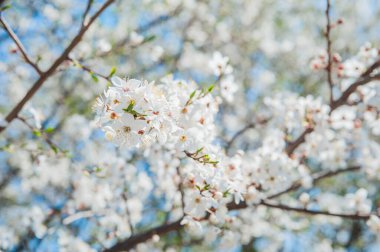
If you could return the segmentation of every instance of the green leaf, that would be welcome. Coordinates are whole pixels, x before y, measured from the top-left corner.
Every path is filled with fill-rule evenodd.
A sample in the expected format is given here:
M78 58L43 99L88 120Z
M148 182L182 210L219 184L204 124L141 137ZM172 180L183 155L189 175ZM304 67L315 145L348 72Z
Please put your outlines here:
M71 60L74 66L74 67L83 68L83 67L77 60L73 59Z
M196 92L196 90L194 90L190 95L190 99L191 99L195 96Z
M41 136L41 132L38 130L33 130L33 134L37 137L40 137Z
M51 148L55 153L56 155L58 152L58 148L56 146L52 145L51 144Z
M203 190L207 190L210 189L210 184L206 184L203 188Z
M51 127L49 127L44 130L45 132L45 133L49 134L53 133L55 129Z
M0 8L0 12L4 11L10 8L11 8L11 4L7 4L1 7Z
M36 64L40 62L42 60L42 56L38 55L36 60Z
M227 190L223 193L223 197L227 197L229 194L229 189Z
M196 152L196 154L198 154L205 148L203 147L199 148Z
M72 158L73 156L70 152L69 150L63 150L62 153L68 158Z
M11 152L11 147L10 149L11 145L9 144L6 145L1 147L0 146L0 151Z
M152 35L145 37L143 43L151 42L152 41L156 39L156 36L155 35Z
M99 80L97 76L92 72L90 72L92 78L96 83L100 81Z
M134 101L131 101L127 108L122 109L126 112L131 113L133 112L133 108L135 103Z
M215 87L213 83L212 85L210 85L207 91L208 91L208 93L212 92L212 91L214 88Z
M113 68L112 66L110 73L108 77L112 77L116 72L116 70L117 70L115 66Z
M123 108L122 110L128 113L129 113L134 116L135 120L136 118L137 117L143 117L147 115L145 115L140 113L134 110L133 108L135 104L135 101L132 100L127 108Z

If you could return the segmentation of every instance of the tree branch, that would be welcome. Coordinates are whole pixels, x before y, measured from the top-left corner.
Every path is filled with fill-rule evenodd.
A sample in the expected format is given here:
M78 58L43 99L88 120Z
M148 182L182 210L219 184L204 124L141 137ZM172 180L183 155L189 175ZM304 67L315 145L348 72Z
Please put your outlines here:
M330 96L330 106L332 105L334 100L333 95L333 90L332 71L332 63L331 50L332 42L330 36L331 27L330 16L330 9L331 5L330 4L330 0L327 0L327 5L325 13L327 23L326 25L326 29L325 34L327 46L327 60L328 60L326 69L327 73L327 77L329 86Z
M129 250L133 248L138 244L144 242L148 240L155 234L159 235L163 235L176 230L183 228L180 224L181 220L168 224L165 224L155 228L153 228L143 233L132 236L118 243L103 252L109 252L124 251ZM350 168L332 171L317 173L313 176L315 183L326 178L332 177L338 175L342 173L356 171L360 169L360 167L356 166ZM300 181L296 181L293 185L281 192L268 196L266 200L272 199L289 192L297 189L301 187ZM226 206L231 210L236 210L243 209L249 207L244 201L238 204L232 202ZM360 219L369 218L366 216L351 215L341 214L337 214L329 213L326 215L332 216L336 216L346 218L352 217L355 219ZM325 213L320 211L318 212L315 211L309 214L322 214ZM205 220L209 217L209 213L205 218ZM261 201L258 205L262 204Z
M376 61L369 67L367 69L361 76L362 77L370 76L373 72L374 71L378 68L380 67L380 59L379 59Z
M128 217L128 223L132 236L134 233L134 227L132 223L131 215L129 209L128 203L128 199L127 192L124 192L122 195L122 197L124 200L126 204L125 206L127 215Z
M373 72L376 68L380 66L380 62L378 61L371 66L366 71L367 75L362 74L360 78L349 86L342 94L339 99L335 100L331 105L330 114L339 107L347 103L347 101L350 95L355 92L358 87L366 84L372 81L376 80L380 80L380 74L377 74L372 76L368 75ZM286 148L285 152L289 155L290 155L296 150L298 146L304 142L305 140L306 135L307 135L314 131L314 128L310 128L310 127L305 129L303 133L294 141L289 144Z
M108 81L110 81L110 77L103 74L101 74L92 70L88 67L83 65L78 61L68 56L67 59L67 60L71 62L75 65L77 65L83 70L86 72L90 73L91 75L93 74L104 79Z
M324 179L336 176L343 173L352 172L360 170L361 166L354 166L345 169L341 169L333 171L325 171L313 174L312 177L314 185ZM302 185L300 180L294 182L291 186L284 190L266 197L267 201L269 199L273 199L290 192L299 189ZM235 210L242 209L248 207L248 205L244 202L240 202L239 204L235 204L234 201L227 205L229 210Z
M183 227L180 223L182 219L181 219L171 223L162 225L139 234L132 236L129 238L116 244L110 248L105 250L104 252L112 252L123 251L127 251L133 248L138 244L146 241L152 238L152 236L156 234L161 235L177 230Z
M6 21L3 17L1 11L0 13L0 22L3 26L4 29L12 40L13 40L16 45L21 53L24 59L28 64L34 68L37 73L41 76L43 73L39 68L37 64L38 63L33 62L28 55L25 48L18 37Z
M59 150L61 153L65 153L65 151L59 147L59 146L54 143L53 142L46 134L43 130L38 129L34 128L31 124L29 124L25 118L18 116L17 119L18 119L26 125L32 132L36 132L40 134L43 138L45 141L55 153L58 153Z
M155 18L149 22L147 24L136 29L136 33L143 33L156 26L166 22L170 20L172 18L176 16L180 13L181 9L180 6L173 11L167 14L159 16ZM108 55L113 51L120 48L124 47L129 40L129 36L123 39L122 39L113 46L113 49L105 52L102 52L98 54L95 55L98 57L104 57Z
M240 135L244 134L246 131L255 127L255 124L253 123L249 123L251 124L248 124L243 128L235 133L231 139L227 142L226 147L226 153L228 153L228 152L232 146L232 145Z
M315 130L311 127L307 127L301 135L294 141L290 143L289 143L285 150L288 155L290 156L300 144L302 144L305 140L306 135L307 135Z
M369 76L363 76L358 79L360 80L358 80L352 84L344 91L339 99L333 102L330 112L330 113L337 108L347 103L347 101L350 95L355 92L358 87L366 84L374 80L380 80L380 74L375 74L377 75ZM367 69L366 73L368 71ZM375 65L377 62L374 64Z
M83 36L93 23L105 9L116 0L107 0L99 10L91 17L87 25L82 26L78 33L74 38L69 45L64 51L56 60L49 69L40 76L40 78L36 81L23 98L13 109L5 118L8 123L12 122L18 115L24 106L34 95L41 87L45 82L67 58L69 54L77 45L81 41ZM0 133L7 127L0 127Z
M87 3L86 8L82 16L82 27L86 25L86 19L89 12L93 3L93 0L88 0Z
M319 215L332 216L357 220L366 220L371 216L369 215L349 214L338 213L334 213L326 211L316 210L309 210L305 208L292 207L290 206L279 203L272 203L263 200L260 204L271 208L275 208L283 210L298 212L303 214L312 215Z

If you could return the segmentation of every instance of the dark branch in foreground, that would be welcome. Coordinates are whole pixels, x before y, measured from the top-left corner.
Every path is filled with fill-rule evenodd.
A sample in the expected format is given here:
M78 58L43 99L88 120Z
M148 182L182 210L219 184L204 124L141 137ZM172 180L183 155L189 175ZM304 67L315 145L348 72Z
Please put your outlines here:
M178 220L178 221L160 226L149 230L145 232L135 235L127 239L116 244L112 247L103 251L106 252L127 251L133 248L138 244L146 241L152 238L152 236L156 234L159 235L163 235L172 231L178 230L179 229L183 227L180 223L182 219Z

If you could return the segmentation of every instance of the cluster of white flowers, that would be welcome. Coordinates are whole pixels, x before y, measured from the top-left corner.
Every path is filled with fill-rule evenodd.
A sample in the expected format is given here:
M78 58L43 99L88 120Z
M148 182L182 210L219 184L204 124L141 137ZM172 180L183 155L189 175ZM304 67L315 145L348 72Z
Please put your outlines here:
M234 98L235 94L238 90L238 86L235 80L233 73L233 69L229 61L230 61L228 57L224 56L219 52L214 52L213 56L210 62L209 61L209 65L215 76L217 76L220 83L220 93L223 98L228 102L230 103L234 101Z
M372 231L378 234L380 234L380 219L379 217L375 215L371 215L368 221L367 220L367 225L369 226Z
M352 78L356 78L360 76L377 58L379 55L379 50L370 43L366 43L366 44L362 46L356 56L349 59L348 59L342 63L341 70L341 75L344 77Z
M111 247L116 243L162 223L167 224L180 220L189 232L216 250L225 251L255 241L255 249L268 251L293 250L288 248L291 231L298 231L302 240L304 230L311 230L308 237L320 228L308 228L329 223L348 233L347 224L338 218L316 216L310 221L279 209L263 206L262 201L295 185L300 190L273 200L305 210L316 209L342 214L370 216L367 223L372 232L380 233L380 220L375 208L376 184L380 177L380 86L377 80L358 87L344 104L331 111L325 93L328 83L322 83L328 63L328 55L324 49L314 58L314 53L325 46L324 37L316 38L315 21L322 14L313 1L285 1L275 5L263 0L215 1L174 0L152 1L147 0L128 5L117 3L117 8L103 14L104 19L94 23L69 57L82 61L74 64L63 63L55 74L19 114L20 119L8 124L0 113L0 126L8 126L0 143L0 250L16 250L25 245L24 250L45 250L52 247L64 251L91 251ZM31 59L43 69L50 66L60 43L53 43L63 35L62 31L75 33L79 7L84 10L86 3L66 0L54 0L41 6L41 16L47 25L34 26L38 4L19 1L5 16L11 26L15 23ZM353 58L345 58L362 40L355 29L357 20L348 18L346 26L340 19L330 26L334 28L331 64L335 100L379 58L379 49L366 43ZM20 49L9 41L0 45L0 54L9 51L12 55L0 63L1 78L7 83L0 94L0 111L4 113L20 100L37 76L27 64L21 64ZM339 14L367 16L362 21L367 28L377 23L376 15L367 15L374 2L370 0L351 5L335 1ZM177 251L180 246L157 234L135 247L135 251ZM333 172L356 165L366 176L343 173L326 188L313 189L315 174ZM339 251L339 237L333 242L319 235L298 250L311 245L318 251ZM168 73L207 84L203 89L195 82L165 77L156 83L133 79L111 78L117 71L156 80ZM96 120L92 121L90 105L105 85L110 85L95 103ZM303 142L289 155L287 148L306 131ZM47 44L55 46L48 50L40 38L47 34L57 35ZM91 5L85 21L85 25L99 3ZM305 63L311 59L310 68L322 74L311 74ZM181 246L189 240L185 233L181 233ZM22 117L32 124L29 128L20 122ZM243 209L229 211L240 203ZM60 148L48 146L49 139ZM109 62L117 62L110 72ZM340 53L348 40L347 51ZM89 88L90 80L98 83ZM378 74L380 69L375 69L372 75ZM267 22L275 17L277 22Z
M159 85L133 79L125 80L116 77L112 79L113 86L109 87L104 93L104 95L98 98L94 107L98 117L97 121L104 131L107 139L112 141L118 145L124 145L140 147L146 147L156 143L167 146L171 146L181 151L194 151L213 139L214 134L214 117L218 108L218 102L211 96L212 86L202 90L198 89L195 83L181 80L173 80L170 76L161 80L163 82Z

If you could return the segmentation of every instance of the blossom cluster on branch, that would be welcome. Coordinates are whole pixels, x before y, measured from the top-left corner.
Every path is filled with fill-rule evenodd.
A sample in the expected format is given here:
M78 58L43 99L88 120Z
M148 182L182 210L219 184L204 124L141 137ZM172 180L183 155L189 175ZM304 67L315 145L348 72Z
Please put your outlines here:
M250 250L265 251L288 251L313 249L317 251L376 250L380 243L379 181L380 177L380 53L376 1L364 0L348 5L344 2L285 1L274 4L267 0L211 1L148 1L127 2L122 0L82 1L53 0L44 2L16 1L10 5L0 0L0 57L0 82L5 83L0 92L0 251L177 251L181 250L220 251ZM358 25L355 15L364 17ZM326 4L322 15L320 3Z

